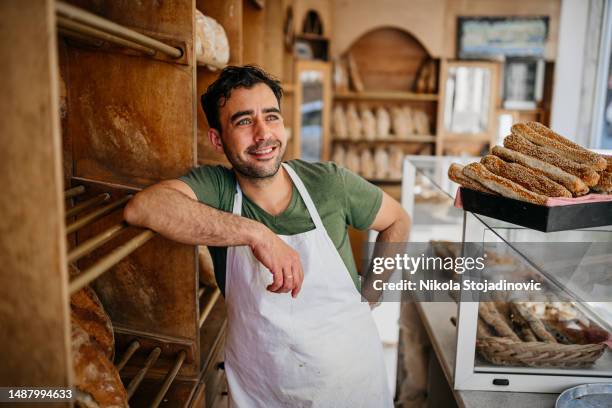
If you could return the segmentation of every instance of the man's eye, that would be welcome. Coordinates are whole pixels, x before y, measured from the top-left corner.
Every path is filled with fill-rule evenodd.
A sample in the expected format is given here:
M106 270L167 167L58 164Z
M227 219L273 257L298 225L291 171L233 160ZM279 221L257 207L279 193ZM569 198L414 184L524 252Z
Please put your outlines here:
M274 121L279 119L278 115L270 115L265 118L269 121Z
M237 122L237 125L247 125L251 123L250 119L248 118L244 118Z

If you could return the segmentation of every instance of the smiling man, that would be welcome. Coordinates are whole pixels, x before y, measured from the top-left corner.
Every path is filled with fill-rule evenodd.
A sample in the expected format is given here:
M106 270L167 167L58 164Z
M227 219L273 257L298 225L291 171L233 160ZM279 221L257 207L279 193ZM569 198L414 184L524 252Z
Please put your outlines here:
M209 125L208 137L216 150L224 152L232 167L200 166L178 180L163 181L140 192L127 205L124 216L129 223L150 228L171 239L188 244L209 246L215 267L216 280L226 299L228 324L225 353L225 364L232 407L392 407L383 361L382 348L367 302L362 302L359 290L360 283L348 240L347 226L380 231L377 242L401 242L407 239L410 220L399 204L379 189L356 175L331 163L308 163L300 160L282 161L287 142L280 106L282 91L280 84L257 67L226 67L202 97L202 103Z

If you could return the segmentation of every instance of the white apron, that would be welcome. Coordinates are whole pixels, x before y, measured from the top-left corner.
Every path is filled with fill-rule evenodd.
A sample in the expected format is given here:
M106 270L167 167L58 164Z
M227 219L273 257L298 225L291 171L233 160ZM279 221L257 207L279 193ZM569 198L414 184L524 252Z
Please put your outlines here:
M373 408L393 406L384 365L382 346L368 304L362 301L345 265L328 234L304 185L292 168L283 164L304 201L315 226L314 230L294 235L279 237L300 254L304 275L303 287L295 300L289 293L276 294L266 290L266 286L272 282L272 275L254 256L248 246L228 247L225 292L228 315L228 329L225 351L225 365L230 397L230 406L243 408L266 407L361 407ZM238 184L232 213L241 215L242 193Z

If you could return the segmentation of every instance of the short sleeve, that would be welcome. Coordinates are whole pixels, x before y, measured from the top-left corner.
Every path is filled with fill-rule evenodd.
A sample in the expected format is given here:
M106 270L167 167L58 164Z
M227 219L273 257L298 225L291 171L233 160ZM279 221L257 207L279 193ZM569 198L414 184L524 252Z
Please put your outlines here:
M345 208L347 219L347 223L357 229L364 230L371 226L381 206L383 194L381 189L354 173L344 168L340 167L339 169L344 186L345 194Z
M182 181L188 185L194 192L199 201L214 208L220 209L221 203L221 198L224 190L228 189L229 179L228 170L220 166L201 166L191 170L189 173L179 178Z

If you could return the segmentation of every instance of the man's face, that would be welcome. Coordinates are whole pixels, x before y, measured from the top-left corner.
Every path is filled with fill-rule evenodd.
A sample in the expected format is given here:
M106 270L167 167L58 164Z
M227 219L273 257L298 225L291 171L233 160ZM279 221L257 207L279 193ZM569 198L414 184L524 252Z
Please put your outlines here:
M221 141L224 152L235 170L244 176L252 178L265 178L273 176L278 172L286 147L286 139L283 121L275 95L266 84L260 83L249 89L239 88L233 90L230 97L220 109L220 119L222 128Z

